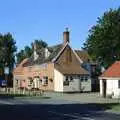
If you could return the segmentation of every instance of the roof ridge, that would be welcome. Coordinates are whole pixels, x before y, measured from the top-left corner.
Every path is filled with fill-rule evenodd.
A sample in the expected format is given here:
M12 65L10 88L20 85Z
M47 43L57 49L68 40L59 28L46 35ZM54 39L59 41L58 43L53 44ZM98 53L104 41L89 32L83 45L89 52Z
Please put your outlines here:
M51 48L57 46L62 45L62 42L61 44L51 45L53 46L49 46L46 48Z
M102 75L99 76L102 77L120 77L120 73L119 75L120 71L120 61L115 61Z

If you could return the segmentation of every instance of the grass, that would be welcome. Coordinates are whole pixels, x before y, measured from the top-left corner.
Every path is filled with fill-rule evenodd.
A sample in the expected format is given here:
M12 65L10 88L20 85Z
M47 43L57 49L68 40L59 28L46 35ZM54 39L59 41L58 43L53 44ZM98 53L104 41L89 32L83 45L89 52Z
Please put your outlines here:
M42 96L38 95L40 96L32 95L27 94L29 95L25 94L0 94L0 98L5 99L12 99L17 98L15 99L19 98L22 99L20 98L25 99L30 99L28 98L33 99L37 99L35 98L40 99L50 99L51 97L40 95Z
M28 95L22 94L10 94L4 93L6 94L0 94L0 97L23 97L24 95L24 97Z
M116 112L120 112L120 103L119 103L116 105L111 106L111 111Z
M0 93L0 98L39 98L42 99L40 98L44 99L48 99L51 98L43 95L45 94L40 94L32 93L33 92L25 94L19 93Z

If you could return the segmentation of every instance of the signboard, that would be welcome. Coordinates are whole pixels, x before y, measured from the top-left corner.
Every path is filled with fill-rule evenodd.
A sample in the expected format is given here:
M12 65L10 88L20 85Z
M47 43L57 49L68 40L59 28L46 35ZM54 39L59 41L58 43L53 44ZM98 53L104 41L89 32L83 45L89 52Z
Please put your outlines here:
M0 86L5 87L3 86L7 86L7 80L0 80Z

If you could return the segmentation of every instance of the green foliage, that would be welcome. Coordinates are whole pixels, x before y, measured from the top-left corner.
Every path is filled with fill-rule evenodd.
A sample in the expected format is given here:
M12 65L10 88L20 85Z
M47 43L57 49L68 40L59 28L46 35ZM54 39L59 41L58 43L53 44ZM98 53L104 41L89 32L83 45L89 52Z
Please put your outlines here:
M11 70L12 70L15 62L15 53L17 49L16 44L15 46L16 43L11 34L9 33L5 34L0 34L0 63L4 66L7 64L10 69Z
M25 53L24 55L24 50L22 50L16 54L17 60L17 64L19 64L22 60L26 58Z
M98 60L104 64L104 66L108 67L110 65L115 61L118 60L120 60L120 8L114 10L112 9L108 10L110 11L105 12L103 16L99 18L98 19L97 24L94 26L89 30L89 34L87 39L85 43L84 44L84 49L88 51L88 52L91 56L92 57L96 60Z
M31 43L32 48L33 46L33 44L37 44L36 45L37 49L39 49L44 48L48 46L46 42L42 40L36 40L33 42L35 43Z
M17 60L17 64L19 64L23 59L31 57L31 56L33 53L33 51L34 47L33 47L35 43L37 49L39 49L47 47L47 43L45 41L41 40L35 40L34 43L31 43L31 47L27 46L25 46L23 50L22 50L16 54Z

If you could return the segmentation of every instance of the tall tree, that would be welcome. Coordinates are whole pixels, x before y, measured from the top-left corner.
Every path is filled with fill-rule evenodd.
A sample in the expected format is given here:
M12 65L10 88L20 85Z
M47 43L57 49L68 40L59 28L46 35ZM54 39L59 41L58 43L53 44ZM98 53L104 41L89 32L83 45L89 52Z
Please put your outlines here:
M92 27L89 31L89 34L87 39L85 43L83 48L88 51L91 56L95 59L99 61L104 64L105 67L107 67L113 63L114 61L119 60L120 60L120 8L116 9L110 9L109 11L105 12L103 16L98 18L97 23L96 25Z
M17 60L17 64L19 64L22 60L26 58L25 53L24 55L24 50L22 50L16 54Z
M19 64L23 59L28 58L32 55L34 47L33 48L33 44L36 44L37 49L39 50L39 49L47 47L47 43L45 41L41 40L35 40L35 41L31 43L31 47L27 46L24 47L24 49L17 53L16 58L17 56L17 63Z
M9 33L2 35L1 33L0 36L0 61L3 65L4 67L7 63L7 65L10 69L12 72L13 66L14 68L15 58L15 53L17 49L16 44L15 46L16 43L11 33Z
M36 44L37 49L39 49L47 47L48 45L45 41L41 40L34 40L34 43L31 43L31 46L33 46L33 44Z
M24 56L28 58L32 55L33 51L29 46L25 46L24 51Z

